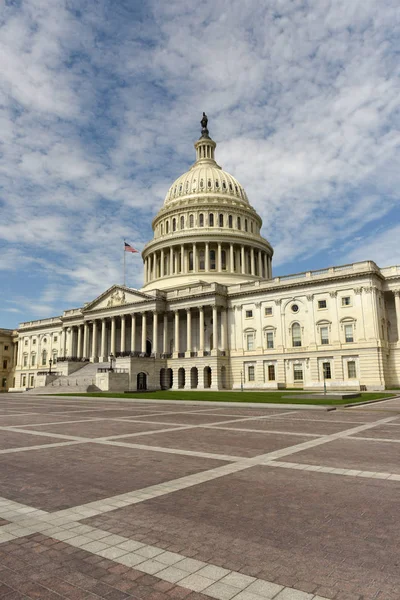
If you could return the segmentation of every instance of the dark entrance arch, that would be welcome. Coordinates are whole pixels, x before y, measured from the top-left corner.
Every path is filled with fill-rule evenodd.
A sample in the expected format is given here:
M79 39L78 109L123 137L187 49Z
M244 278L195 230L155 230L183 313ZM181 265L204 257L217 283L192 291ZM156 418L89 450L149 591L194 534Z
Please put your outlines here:
M190 372L191 380L191 387L192 389L196 389L198 386L198 370L196 367L192 367Z
M204 368L204 388L209 388L211 387L212 371L210 367L209 366Z
M179 389L183 389L185 386L185 369L182 367L181 366L178 370L178 387Z
M147 356L151 356L152 350L152 344L150 340L146 340L146 354Z
M143 372L139 372L137 376L137 389L138 391L142 391L147 390L147 374Z
M167 371L167 389L168 389L172 388L173 384L173 370L172 368L168 368Z
M160 371L160 386L162 390L168 389L167 374L167 369L163 368Z

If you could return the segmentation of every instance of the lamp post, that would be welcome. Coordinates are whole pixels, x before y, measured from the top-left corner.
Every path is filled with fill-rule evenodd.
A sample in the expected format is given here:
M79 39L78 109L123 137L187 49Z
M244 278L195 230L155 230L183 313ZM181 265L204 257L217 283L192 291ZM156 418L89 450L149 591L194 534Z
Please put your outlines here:
M113 370L113 361L115 360L115 356L111 352L109 359L110 357L110 366L109 371L113 372L114 368Z
M53 361L50 357L49 362L49 375L51 375L51 369Z

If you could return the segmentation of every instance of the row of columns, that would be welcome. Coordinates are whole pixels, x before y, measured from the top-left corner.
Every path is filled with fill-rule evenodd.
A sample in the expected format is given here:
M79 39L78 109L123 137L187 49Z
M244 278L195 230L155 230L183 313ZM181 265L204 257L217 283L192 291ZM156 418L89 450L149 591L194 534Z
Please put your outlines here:
M85 358L96 359L100 357L104 360L108 355L126 351L126 321L130 318L131 332L131 338L130 345L131 351L136 348L137 320L141 317L141 353L146 353L148 312L120 316L121 326L120 347L117 349L116 322L117 316L110 317L110 346L108 350L107 337L107 319L100 319L101 327L99 332L99 320L93 320L91 332L88 322L63 330L64 339L71 355L76 346L76 358ZM192 310L199 310L199 352L205 351L204 328L204 307L200 306L196 309L186 308L186 353L192 352ZM228 346L227 331L227 308L214 306L212 308L213 343L216 349L219 336L218 318L219 308L221 316L221 349L226 350ZM152 311L152 353L157 354L162 350L158 347L158 341L159 312ZM174 355L180 353L180 329L181 325L180 310L175 310L173 327L174 337ZM168 339L168 313L163 313L162 354L169 354ZM89 342L90 334L92 339L90 357L89 354ZM100 333L100 353L98 353L98 337Z
M232 244L226 245L219 242L211 248L209 242L199 244L195 243L189 244L182 244L178 246L172 246L167 249L155 250L144 259L145 283L167 276L197 272L224 272L263 277L267 279L272 279L272 259L268 253L251 246ZM210 269L210 251L216 252L215 261L215 268ZM202 268L199 261L204 252L204 265ZM222 252L225 252L225 266L223 265ZM236 269L235 266L235 256L236 258Z

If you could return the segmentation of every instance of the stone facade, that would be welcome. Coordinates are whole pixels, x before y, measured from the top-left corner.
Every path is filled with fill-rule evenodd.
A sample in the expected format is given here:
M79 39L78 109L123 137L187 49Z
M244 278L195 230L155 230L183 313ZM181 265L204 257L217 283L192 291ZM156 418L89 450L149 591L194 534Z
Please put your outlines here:
M0 392L6 392L12 385L12 375L15 365L13 335L13 331L8 329L0 329Z
M280 277L272 277L272 246L260 235L262 220L250 205L245 192L235 178L221 169L214 159L215 141L203 136L196 144L196 161L189 171L176 180L168 192L163 206L153 222L154 238L142 251L146 279L141 290L115 285L81 308L66 311L59 317L22 323L15 334L15 352L9 356L13 363L13 389L26 389L65 377L89 363L99 363L98 387L115 391L143 389L263 389L290 388L321 389L324 384L330 389L360 389L377 390L400 384L400 267L379 268L374 262L368 261ZM112 375L100 369L107 368L110 355L116 358Z

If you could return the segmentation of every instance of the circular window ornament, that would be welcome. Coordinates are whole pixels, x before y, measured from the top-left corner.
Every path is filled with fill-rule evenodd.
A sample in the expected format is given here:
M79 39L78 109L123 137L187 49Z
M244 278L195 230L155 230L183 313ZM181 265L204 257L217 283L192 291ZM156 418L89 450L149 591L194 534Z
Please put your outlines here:
M299 306L297 304L293 304L291 307L292 312L297 313L299 310Z

